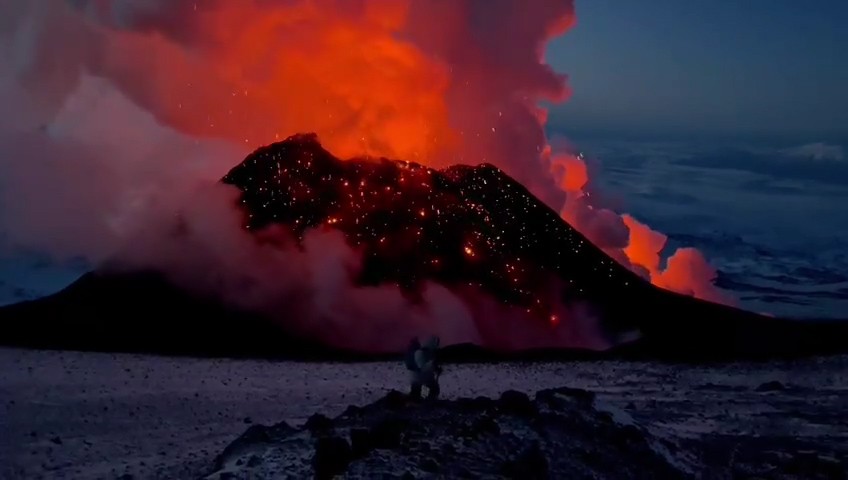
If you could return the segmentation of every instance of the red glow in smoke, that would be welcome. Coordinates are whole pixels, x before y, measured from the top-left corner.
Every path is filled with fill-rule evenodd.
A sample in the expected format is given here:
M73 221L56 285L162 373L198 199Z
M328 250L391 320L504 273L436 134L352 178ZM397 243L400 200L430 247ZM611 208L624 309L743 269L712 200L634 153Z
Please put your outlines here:
M710 281L716 275L696 249L679 250L663 267L659 254L667 239L629 216L593 208L584 191L590 180L584 161L572 155L552 155L543 130L547 116L539 101L564 101L568 95L565 79L543 62L547 42L565 32L576 22L572 0L485 1L481 0L263 0L190 2L152 1L145 9L126 2L76 1L80 8L66 15L86 16L89 28L77 37L96 46L79 59L90 71L114 81L127 95L162 122L188 134L229 139L253 147L282 139L295 132L316 132L328 150L343 158L366 155L405 159L431 165L493 163L517 179L548 204L561 209L563 217L619 261L643 272L656 285L707 299L722 300Z
M608 210L593 208L584 189L589 181L586 164L581 156L559 155L554 158L555 173L559 175L561 188L568 193L568 198L561 212L562 217L600 246L615 259L648 278L654 285L684 294L719 303L732 304L732 300L713 285L717 273L698 250L693 248L681 248L674 252L664 263L661 254L668 240L667 236L652 229L629 214L618 215ZM616 238L615 231L623 231L627 237Z

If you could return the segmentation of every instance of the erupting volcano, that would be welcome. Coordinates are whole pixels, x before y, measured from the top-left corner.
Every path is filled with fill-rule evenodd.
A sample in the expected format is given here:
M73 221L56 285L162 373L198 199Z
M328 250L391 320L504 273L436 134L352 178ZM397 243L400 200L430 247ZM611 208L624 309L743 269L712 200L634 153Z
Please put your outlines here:
M746 351L759 330L779 330L780 322L730 307L712 282L715 272L696 249L681 249L665 260L666 237L627 215L606 208L581 157L552 147L546 134L547 110L540 105L568 99L567 79L545 62L546 45L576 23L573 0L500 1L470 0L349 0L86 2L20 2L10 12L11 34L0 37L16 55L4 99L22 114L6 144L0 216L7 222L8 244L90 260L95 270L57 295L0 310L6 343L86 348L286 354L307 344L368 353L399 352L413 335L439 334L445 343L472 343L497 351L560 348L609 349L641 334L655 351L690 352L693 337L711 350ZM766 351L785 350L785 344L757 343Z
M423 282L432 281L458 291L478 289L507 304L521 307L536 317L556 325L564 312L559 307L564 301L600 303L606 292L639 287L641 280L598 250L587 239L534 197L525 188L492 165L458 166L437 170L414 163L384 159L338 159L322 148L315 135L298 135L254 152L222 180L239 188L247 227L261 237L263 229L281 225L301 240L308 229L324 227L342 231L348 244L361 253L363 259L356 283L367 285L395 283L413 298Z
M5 343L29 345L184 352L289 355L326 355L326 347L362 353L386 353L400 350L409 336L429 332L442 335L451 343L474 343L497 352L559 347L605 349L642 335L639 351L650 355L701 356L771 355L840 349L843 326L804 324L769 318L660 288L611 258L515 180L490 164L436 169L404 161L370 157L341 160L323 148L315 134L301 134L256 150L223 178L212 196L193 198L217 222L229 215L233 222L216 225L218 235L227 231L234 237L207 239L208 224L201 215L183 210L141 241L168 242L155 247L158 264L147 258L135 264L126 253L55 296L2 309Z

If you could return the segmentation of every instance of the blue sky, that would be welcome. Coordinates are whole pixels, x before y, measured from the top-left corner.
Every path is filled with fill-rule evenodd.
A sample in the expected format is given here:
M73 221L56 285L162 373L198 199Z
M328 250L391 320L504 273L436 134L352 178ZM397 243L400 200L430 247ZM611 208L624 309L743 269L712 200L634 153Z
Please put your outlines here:
M848 0L658 0L636 1L610 0L577 0L577 26L551 46L546 59L559 70L569 74L574 93L569 103L554 110L551 123L554 128L578 133L603 132L632 135L677 134L791 137L797 141L844 142L848 134Z

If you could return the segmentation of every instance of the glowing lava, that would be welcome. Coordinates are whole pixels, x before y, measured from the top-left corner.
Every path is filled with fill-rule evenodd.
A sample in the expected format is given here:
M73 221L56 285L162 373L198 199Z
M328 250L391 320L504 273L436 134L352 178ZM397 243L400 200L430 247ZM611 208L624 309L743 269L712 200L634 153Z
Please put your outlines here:
M434 281L458 292L474 289L488 293L510 306L520 306L539 319L557 326L561 312L556 305L583 301L600 305L612 291L620 298L627 298L627 291L639 291L647 284L607 256L515 181L492 165L456 166L440 170L402 161L358 159L340 160L322 148L314 135L299 135L256 151L226 176L224 182L240 188L246 227L259 233L270 227L287 228L300 240L312 228L330 228L342 231L348 243L363 254L363 266L357 281L362 285L397 284L413 299L423 281Z

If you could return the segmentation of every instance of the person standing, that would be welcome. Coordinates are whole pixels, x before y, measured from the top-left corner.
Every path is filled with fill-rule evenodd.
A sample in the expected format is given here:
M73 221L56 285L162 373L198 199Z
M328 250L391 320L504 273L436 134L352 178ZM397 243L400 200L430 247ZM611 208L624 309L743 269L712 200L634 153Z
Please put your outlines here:
M438 361L438 350L440 343L440 339L436 336L431 336L422 346L416 337L411 341L405 360L405 364L410 373L411 392L410 396L416 400L421 398L422 391L422 387L426 387L428 391L427 400L436 400L440 394L439 377L442 371Z

